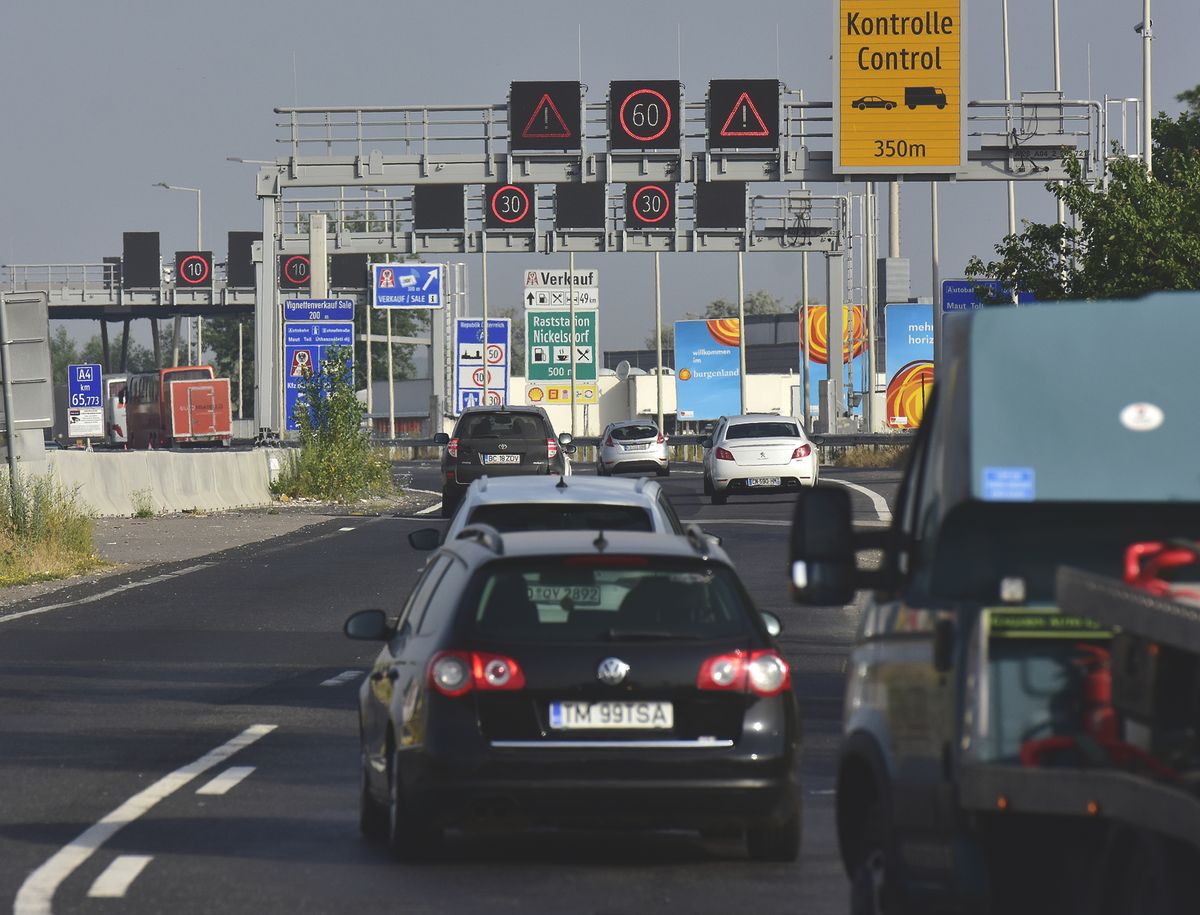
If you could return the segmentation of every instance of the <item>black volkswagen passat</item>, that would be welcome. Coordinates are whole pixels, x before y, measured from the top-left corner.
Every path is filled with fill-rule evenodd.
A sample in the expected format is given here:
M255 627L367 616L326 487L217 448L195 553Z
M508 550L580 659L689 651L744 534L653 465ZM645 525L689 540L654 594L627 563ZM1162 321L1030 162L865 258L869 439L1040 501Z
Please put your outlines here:
M347 636L385 643L359 693L362 769L361 823L364 834L387 841L402 858L419 858L434 849L444 830L474 823L598 827L744 829L751 857L766 860L794 860L800 845L799 719L788 666L771 642L779 621L756 610L726 555L694 528L688 537L668 538L646 533L569 532L501 534L480 524L467 528L433 555L397 619L375 609L358 612L345 622Z

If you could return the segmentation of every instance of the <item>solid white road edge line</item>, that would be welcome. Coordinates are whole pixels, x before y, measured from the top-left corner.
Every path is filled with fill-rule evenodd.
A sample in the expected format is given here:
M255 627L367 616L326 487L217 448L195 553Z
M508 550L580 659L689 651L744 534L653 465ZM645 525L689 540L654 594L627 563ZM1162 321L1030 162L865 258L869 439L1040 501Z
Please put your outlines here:
M826 477L830 481L840 484L866 495L871 501L880 520L890 523L892 519L892 514L883 496L867 487L839 478Z
M67 878L122 828L142 816L160 802L206 771L218 765L239 751L249 746L276 729L278 725L256 724L245 729L242 733L196 760L172 772L127 800L53 855L26 878L16 897L13 910L14 915L52 915L52 900L57 889Z
M123 898L129 887L146 866L151 862L153 856L135 855L121 855L114 859L92 884L87 895L94 898Z
M103 592L76 600L53 604L20 612L0 616L0 623L94 602L128 591L152 585L211 567L215 563L202 563L135 582L130 582Z
M431 505L414 513L414 516L420 516L432 513L435 511L440 510L443 502L439 501Z
M196 790L196 795L217 796L223 795L226 793L255 771L255 766L242 766L240 767L230 767Z
M351 532L356 530L356 527L341 527L338 532Z
M332 687L338 686L360 679L363 675L363 671L359 670L347 670L335 676L325 680L320 683L321 686Z

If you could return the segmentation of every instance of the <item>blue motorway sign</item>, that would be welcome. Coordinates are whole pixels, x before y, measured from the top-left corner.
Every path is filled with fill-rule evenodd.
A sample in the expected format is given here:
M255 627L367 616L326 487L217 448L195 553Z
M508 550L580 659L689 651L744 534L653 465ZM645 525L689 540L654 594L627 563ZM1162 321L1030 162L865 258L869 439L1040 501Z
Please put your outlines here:
M75 408L103 408L102 373L100 364L73 364L68 366L68 406Z
M458 318L455 339L455 412L460 413L468 407L482 405L485 380L487 381L488 405L500 405L506 403L509 378L509 363L510 319L488 319L488 339L485 353L482 318Z
M294 417L295 407L301 395L301 383L305 375L317 370L327 355L327 351L335 347L347 347L353 352L354 324L349 321L290 321L285 324L284 357L283 369L284 377L286 428L290 431L298 430Z
M283 301L284 321L352 321L354 316L354 299L291 299Z
M389 263L372 265L372 305L376 308L415 308L419 309L440 308L443 304L441 285L442 281L442 265Z
M977 280L956 279L942 281L942 307L943 313L978 309L989 303L1003 304L1011 300L1011 293L997 280ZM1036 299L1031 292L1018 292L1018 304L1027 304L1036 303ZM986 299L980 295L980 291L984 292Z

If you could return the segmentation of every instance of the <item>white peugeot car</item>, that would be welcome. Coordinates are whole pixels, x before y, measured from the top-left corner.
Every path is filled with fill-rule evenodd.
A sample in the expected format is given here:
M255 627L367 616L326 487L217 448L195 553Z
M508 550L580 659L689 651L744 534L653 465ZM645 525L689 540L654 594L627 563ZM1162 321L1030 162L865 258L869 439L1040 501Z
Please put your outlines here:
M794 491L802 487L815 486L818 480L818 461L813 440L809 440L797 418L766 414L720 417L712 434L704 443L704 490L714 505L724 504L730 494L766 491Z

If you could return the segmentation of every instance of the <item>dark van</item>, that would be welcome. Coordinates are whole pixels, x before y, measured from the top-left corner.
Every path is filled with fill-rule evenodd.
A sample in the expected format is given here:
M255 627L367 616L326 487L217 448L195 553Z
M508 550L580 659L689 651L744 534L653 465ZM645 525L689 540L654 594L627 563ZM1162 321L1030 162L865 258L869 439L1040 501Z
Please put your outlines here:
M904 93L905 103L909 109L914 109L920 105L933 105L942 110L948 103L944 91L939 88L927 86L921 87L905 87Z

